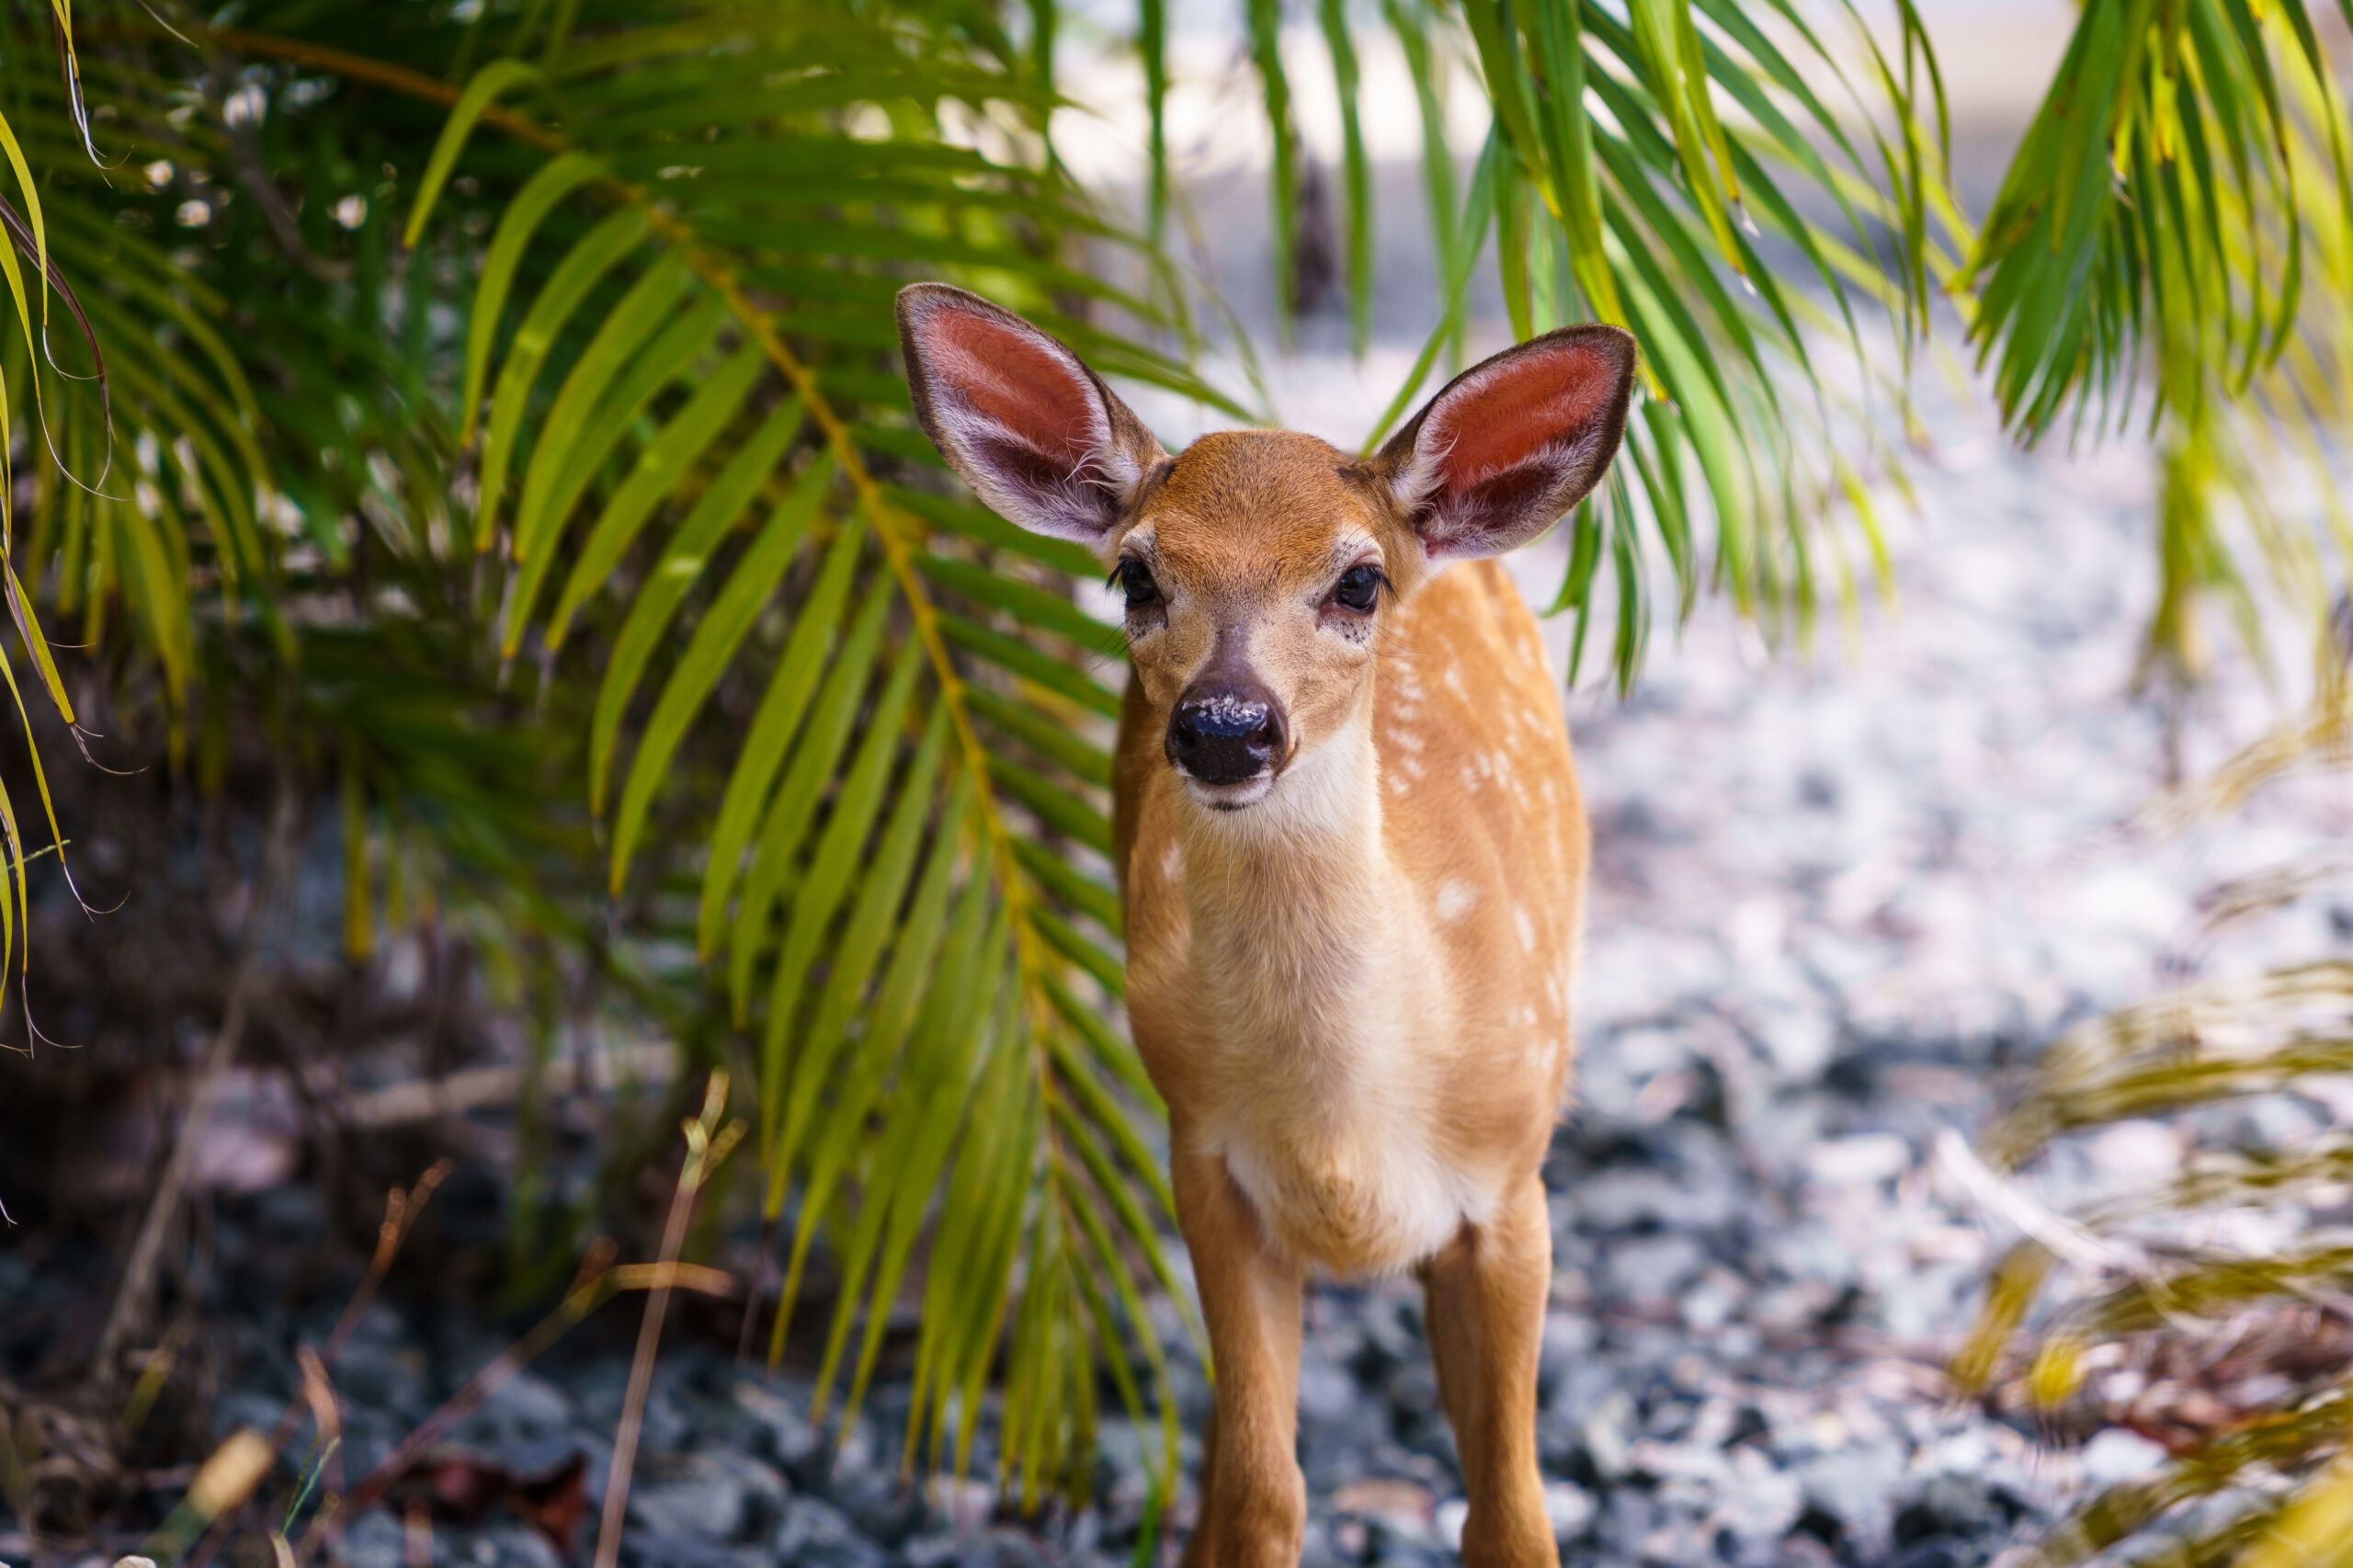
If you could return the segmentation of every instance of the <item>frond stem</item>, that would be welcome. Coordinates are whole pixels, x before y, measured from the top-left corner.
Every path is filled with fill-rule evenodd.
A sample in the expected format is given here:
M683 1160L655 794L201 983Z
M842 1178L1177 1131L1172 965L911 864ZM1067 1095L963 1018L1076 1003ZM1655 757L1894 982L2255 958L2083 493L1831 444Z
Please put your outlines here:
M982 833L987 841L1014 940L1025 1005L1040 1031L1052 1021L1051 1000L1040 979L1049 961L1029 913L1029 892L992 783L988 758L965 696L966 684L950 656L933 601L915 565L911 540L922 533L922 526L891 503L867 466L847 426L822 392L815 374L784 342L770 315L748 297L727 260L698 238L688 226L631 187L654 233L686 251L691 267L721 298L803 401L808 415L819 427L873 527L933 670L966 767L972 775ZM1038 1077L1051 1109L1053 1074L1040 1047Z

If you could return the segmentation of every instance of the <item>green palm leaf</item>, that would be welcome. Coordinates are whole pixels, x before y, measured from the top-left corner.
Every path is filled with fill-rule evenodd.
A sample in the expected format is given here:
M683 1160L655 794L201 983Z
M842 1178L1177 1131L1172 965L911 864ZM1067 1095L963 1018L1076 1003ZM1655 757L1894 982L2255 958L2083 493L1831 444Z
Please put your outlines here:
M593 42L470 84L431 164L426 194L470 165L463 146L502 91L540 79L566 120L530 134L548 160L528 173L473 301L467 386L490 385L475 541L503 547L502 651L567 651L608 613L598 601L648 563L604 669L590 748L592 800L602 801L636 689L657 676L662 687L635 740L610 833L616 888L665 799L680 796L687 742L710 704L759 693L716 805L697 926L743 1021L761 1039L761 1131L770 1213L805 1179L788 1265L788 1301L819 1227L833 1230L870 1329L851 1359L852 1316L836 1316L833 1356L861 1396L881 1317L941 1192L938 1234L954 1233L958 1203L1006 1209L1006 1191L1037 1195L976 1225L969 1256L933 1256L930 1287L1012 1300L926 1352L926 1426L997 1357L1000 1316L1029 1403L1016 1442L1024 1476L1069 1478L1091 1426L1059 1406L1092 1382L1096 1319L1154 1274L1166 1211L1098 1195L1080 1242L1071 1199L1111 1170L1094 1151L1135 1148L1128 1062L1068 1095L1063 1070L1128 1048L1069 1022L1072 986L1117 985L1117 961L1081 928L1116 926L1109 888L1049 846L1063 840L1108 853L1103 741L1073 738L1072 713L1112 706L1065 650L1107 648L1108 630L1075 608L1055 570L1092 562L1033 544L940 494L901 439L904 391L873 366L889 332L892 289L850 286L877 267L986 265L1016 290L1078 289L1153 318L1148 306L1022 250L1023 223L1111 234L1056 177L925 141L863 143L843 134L838 108L877 100L928 115L951 90L1027 91L999 74L909 77L878 36L870 62L853 46L796 90L733 97L700 85L706 72L748 72L739 31L718 42L695 29L635 39L627 70L605 66ZM954 1008L929 1006L902 1034L907 992L950 903ZM761 490L799 473L723 576L707 567ZM966 1194L970 1172L1036 1163L1063 1177ZM1123 369L1199 391L1180 368L1121 344ZM1147 1317L1123 1310L1129 1338L1157 1366ZM753 27L751 49L790 52L795 35ZM567 568L551 620L537 609L556 562ZM812 212L858 213L859 222L812 225ZM979 1074L983 1093L949 1092L961 1073ZM522 314L501 350L497 315ZM433 233L422 203L409 231Z
M1943 193L1942 156L1920 123L1927 106L1914 85L1926 42L1909 6L1901 6L1904 57L1892 63L1855 20L1872 76L1867 132L1856 132L1813 84L1846 81L1836 55L1792 7L1778 6L1772 34L1737 6L1665 0L1616 11L1591 4L1528 6L1466 0L1460 19L1495 113L1495 129L1458 223L1439 223L1450 297L1416 366L1367 449L1412 406L1444 348L1460 341L1468 256L1491 228L1512 328L1521 337L1572 320L1600 319L1629 326L1643 343L1649 402L1625 447L1640 489L1614 486L1583 513L1557 608L1579 610L1574 645L1581 661L1601 540L1614 539L1616 629L1610 659L1621 683L1631 680L1652 593L1646 533L1664 544L1677 608L1688 610L1705 566L1688 542L1713 531L1714 581L1768 626L1809 627L1823 584L1814 563L1820 518L1848 501L1850 467L1833 428L1871 428L1813 369L1821 310L1786 287L1761 246L1794 249L1835 311L1869 386L1903 407L1904 389L1867 358L1858 307L1891 310L1904 354L1925 326L1929 281L1949 277L1969 233ZM1440 108L1429 81L1443 66L1427 35L1453 29L1451 17L1399 3L1384 13L1418 79L1428 132ZM1856 508L1853 520L1870 555L1881 552L1873 516ZM1842 214L1851 243L1803 214L1827 207ZM1882 470L1900 466L1883 445L1866 435L1867 460ZM1441 157L1427 161L1434 197L1446 196Z

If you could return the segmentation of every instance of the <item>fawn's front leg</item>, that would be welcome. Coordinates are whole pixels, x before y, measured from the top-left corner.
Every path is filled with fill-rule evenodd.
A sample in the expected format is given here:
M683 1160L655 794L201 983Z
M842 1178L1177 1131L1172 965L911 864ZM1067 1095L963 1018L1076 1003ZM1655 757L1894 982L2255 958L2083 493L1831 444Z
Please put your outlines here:
M1461 1546L1466 1568L1557 1568L1558 1551L1544 1504L1536 1445L1537 1392L1552 1255L1549 1214L1540 1180L1531 1175L1487 1224L1468 1228L1423 1267L1427 1325L1444 1403L1455 1436L1470 1508Z
M1204 1450L1199 1518L1183 1553L1183 1568L1291 1568L1301 1556L1305 1518L1305 1486L1295 1454L1296 1396L1302 1312L1301 1270L1268 1245L1253 1210L1234 1186L1222 1159L1188 1151L1180 1129L1172 1129L1172 1176L1179 1224L1191 1256L1214 1362L1215 1410Z

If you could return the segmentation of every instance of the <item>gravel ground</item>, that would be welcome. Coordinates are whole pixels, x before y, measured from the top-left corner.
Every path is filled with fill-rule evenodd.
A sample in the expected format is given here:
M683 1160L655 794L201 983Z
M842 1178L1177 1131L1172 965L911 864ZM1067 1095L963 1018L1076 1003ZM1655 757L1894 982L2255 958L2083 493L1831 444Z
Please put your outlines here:
M1901 615L1868 608L1849 644L1834 629L1814 658L1768 659L1710 603L1679 642L1663 640L1633 699L1579 692L1570 702L1597 840L1577 1092L1547 1167L1557 1234L1540 1438L1565 1560L1592 1565L1812 1564L1973 1568L2044 1521L2084 1484L2147 1468L2157 1450L2121 1431L2061 1453L1949 1397L1938 1369L1968 1321L1986 1261L2004 1243L1937 1173L1931 1149L1944 1129L1972 1134L2038 1045L2070 1022L2186 972L2344 948L2353 910L2284 915L2213 956L2197 940L2200 891L2353 830L2353 795L2339 782L2274 791L2232 820L2159 842L2127 825L2165 778L2170 741L2156 711L2124 696L2151 585L2146 474L2130 455L2083 462L2008 453L1971 412L1943 413L1944 455L1917 474L1924 511L1898 527ZM1111 1423L1095 1510L1035 1528L994 1521L986 1489L897 1483L902 1387L886 1381L838 1453L808 1428L806 1384L748 1374L691 1319L659 1364L625 1557L642 1564L1095 1562L1131 1552L1146 1489L1137 1433ZM1443 1561L1461 1518L1458 1478L1410 1289L1324 1288L1313 1299L1300 1401L1313 1562ZM220 1338L215 1428L270 1424L300 1385L292 1346L322 1338L344 1299L317 1278L318 1201L285 1187L217 1205L208 1324ZM358 1475L513 1339L514 1328L393 1295L369 1311L340 1364L347 1475ZM559 1477L577 1455L591 1504L601 1489L627 1369L627 1335L585 1335L508 1383L453 1441L516 1479ZM79 1299L76 1271L0 1253L0 1367L24 1365ZM431 1538L435 1562L552 1564L555 1550L509 1506L466 1527L444 1518ZM2236 674L2176 741L2190 768L2209 763L2275 710ZM361 1517L345 1542L355 1568L402 1568L417 1555L392 1512ZM2069 1195L2146 1175L2147 1142L2118 1139L2071 1166ZM495 1189L445 1197L457 1223L496 1224ZM1178 1369L1196 1428L1207 1390L1189 1361ZM1537 557L1528 580L1549 592L1555 565Z

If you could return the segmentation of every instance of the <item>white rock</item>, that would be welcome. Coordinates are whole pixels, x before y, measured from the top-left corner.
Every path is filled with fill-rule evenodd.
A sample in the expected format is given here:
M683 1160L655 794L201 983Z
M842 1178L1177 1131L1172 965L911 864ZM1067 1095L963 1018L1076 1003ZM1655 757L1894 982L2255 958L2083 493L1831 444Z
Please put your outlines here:
M1866 1185L1889 1180L1905 1172L1913 1165L1913 1152L1907 1141L1893 1133L1868 1133L1824 1142L1814 1148L1808 1162L1808 1173L1815 1181L1831 1186Z
M1582 1534L1594 1517L1596 1506L1590 1495L1579 1487L1566 1482L1552 1482L1544 1487L1544 1506L1556 1540L1569 1540Z
M973 1529L989 1522L996 1504L996 1490L987 1483L968 1478L961 1481L947 1475L934 1475L926 1485L926 1497L933 1513L959 1530Z
M2081 1462L2085 1478L2092 1485L2105 1487L2137 1479L2165 1464L2168 1455L2162 1446L2135 1433L2120 1428L2106 1428L2095 1436L2082 1449Z
M1433 1527L1438 1541L1448 1551L1460 1552L1462 1535L1468 1514L1468 1502L1461 1498L1451 1498L1439 1502L1434 1513Z

